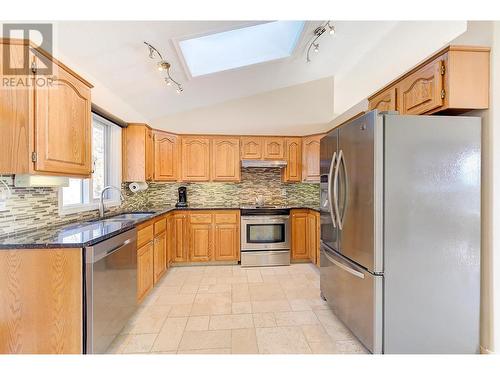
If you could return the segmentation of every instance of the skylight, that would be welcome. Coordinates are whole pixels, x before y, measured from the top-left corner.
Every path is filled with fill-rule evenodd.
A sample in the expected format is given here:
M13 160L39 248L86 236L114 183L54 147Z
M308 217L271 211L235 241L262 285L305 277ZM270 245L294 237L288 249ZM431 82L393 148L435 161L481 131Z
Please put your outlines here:
M194 77L265 62L288 57L293 53L304 27L305 21L276 21L256 25L180 41L179 45L192 77Z

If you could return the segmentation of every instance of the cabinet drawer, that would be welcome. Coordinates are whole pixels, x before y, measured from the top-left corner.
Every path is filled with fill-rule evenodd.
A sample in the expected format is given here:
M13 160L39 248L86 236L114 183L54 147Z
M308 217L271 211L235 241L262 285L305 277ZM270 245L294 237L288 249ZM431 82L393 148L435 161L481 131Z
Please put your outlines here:
M142 228L138 230L137 235L137 246L140 247L148 242L152 241L153 237L153 225L149 225L147 226Z
M190 214L189 215L189 222L192 223L200 223L208 224L212 222L212 214L210 213L198 213L194 214L192 213Z
M213 216L215 216L215 223L219 224L223 224L225 223L230 224L234 224L238 222L238 213L236 212L223 212L221 213L217 213Z
M164 218L154 223L154 234L155 236L165 231L166 229L166 219Z

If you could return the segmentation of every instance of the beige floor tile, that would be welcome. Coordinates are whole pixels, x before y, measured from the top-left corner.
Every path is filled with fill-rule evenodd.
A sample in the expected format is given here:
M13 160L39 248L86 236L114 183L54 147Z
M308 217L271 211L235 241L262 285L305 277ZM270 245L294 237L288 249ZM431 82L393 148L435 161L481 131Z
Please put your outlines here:
M167 318L165 322L152 347L152 351L168 351L177 350L179 344L184 332L185 327L187 323L188 318L184 317L180 317L178 318Z
M216 348L214 349L207 349L187 350L180 350L176 353L179 354L192 354L196 355L203 354L213 354L217 355L218 354L222 355L231 354L231 349L227 348Z
M231 329L250 328L254 327L253 321L252 314L234 314L229 315L214 315L210 317L209 330L224 330Z
M340 354L335 343L333 341L329 340L330 341L316 342L309 342L309 345L313 354Z
M291 299L287 301L289 301L292 311L312 311L313 309L310 303L310 299Z
M179 293L182 294L195 294L198 292L199 284L184 284L181 289Z
M125 327L122 331L122 333L135 334L158 333L159 332L171 309L171 306L166 306L150 305L146 309L142 310L138 316L130 322Z
M274 313L252 313L255 328L272 327L276 327L276 321Z
M214 276L205 276L201 279L200 284L200 286L212 285L216 284L216 277Z
M187 324L185 330L188 331L201 331L208 330L210 318L209 316L192 316L188 318Z
M256 333L258 346L260 354L308 354L312 352L300 327L275 327L273 328L256 328Z
M209 315L213 315L230 314L232 310L232 305L229 301L228 303L194 303L191 310L190 315L192 316Z
M277 326L292 326L309 325L320 324L314 312L310 311L298 311L294 312L279 312L275 313L276 320Z
M256 332L254 328L247 328L245 329L238 329L232 330L231 343L231 354L259 354L256 336Z
M179 350L207 349L227 348L231 347L231 330L217 330L215 331L187 331L183 333L182 339L179 345Z
M232 312L233 314L237 314L252 313L252 307L250 302L233 302L232 305Z
M195 298L196 294L179 294L175 295L160 295L155 304L172 305L182 305L189 304L193 303Z
M115 339L110 345L107 350L108 355L109 354L121 354L126 346L129 335L121 334L115 338Z
M300 288L285 290L286 298L290 299L288 300L295 299L309 299L320 298L319 292L320 291L316 288L311 287L303 288L304 287Z
M301 328L308 343L319 342L327 342L332 341L330 337L323 327L324 326L318 325L303 325Z
M232 284L210 284L206 285L200 285L198 292L199 294L212 293L224 293L228 292L230 293L232 288Z
M356 340L339 340L335 342L337 351L340 353L345 354L368 354L369 352Z
M236 284L232 285L232 292L231 294L232 298L232 302L250 302L250 295L248 287L249 284Z
M247 277L247 270L242 268L240 267L242 266L236 266L238 267L233 267L233 269L232 276L237 277Z
M157 334L133 334L135 335L130 335L122 352L122 353L126 354L137 353L145 353L150 351L157 336Z
M274 301L252 301L252 310L254 313L265 312L280 312L291 311L290 306L287 300L278 300Z
M218 276L216 280L217 284L244 284L248 283L247 277L245 276Z
M159 288L158 290L160 295L164 296L165 295L179 294L182 287L182 285L179 285L175 286L159 286Z
M263 283L255 283L249 284L250 297L252 301L269 301L282 300L287 299L279 283L269 283L265 282Z
M263 282L262 276L259 270L252 269L248 269L247 272L247 277L248 283L258 283Z
M192 307L192 304L182 304L178 305L171 305L171 309L169 313L169 317L186 317L190 316L191 311Z

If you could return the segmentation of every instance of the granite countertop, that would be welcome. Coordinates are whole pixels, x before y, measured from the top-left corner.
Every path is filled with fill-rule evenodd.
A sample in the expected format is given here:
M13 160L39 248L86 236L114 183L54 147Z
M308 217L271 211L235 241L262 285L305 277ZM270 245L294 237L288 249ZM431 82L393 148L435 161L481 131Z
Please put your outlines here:
M151 213L151 216L123 221L109 221L97 219L51 227L42 228L29 231L13 233L4 237L0 238L0 249L11 249L76 248L81 248L93 245L131 229L139 224L174 210L239 210L241 207L220 207L191 206L183 208L178 208L171 206L166 206L162 207L149 207L142 209L137 209L132 212L146 212ZM318 207L298 206L291 206L286 208L294 209L305 208L319 211ZM118 214L114 212L113 215L103 219L108 219Z

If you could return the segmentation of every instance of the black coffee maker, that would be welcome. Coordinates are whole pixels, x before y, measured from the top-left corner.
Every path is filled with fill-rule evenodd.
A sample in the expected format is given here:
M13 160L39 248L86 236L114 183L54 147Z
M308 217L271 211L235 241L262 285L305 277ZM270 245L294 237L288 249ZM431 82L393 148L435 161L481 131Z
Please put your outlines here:
M176 203L176 207L186 207L188 206L187 199L187 188L183 186L182 186L178 188L178 202Z

